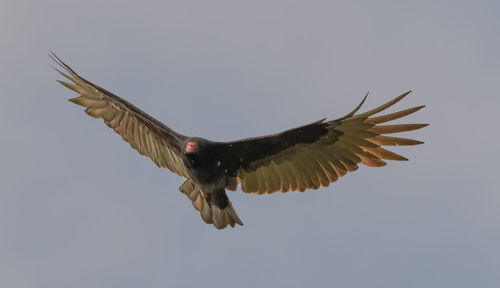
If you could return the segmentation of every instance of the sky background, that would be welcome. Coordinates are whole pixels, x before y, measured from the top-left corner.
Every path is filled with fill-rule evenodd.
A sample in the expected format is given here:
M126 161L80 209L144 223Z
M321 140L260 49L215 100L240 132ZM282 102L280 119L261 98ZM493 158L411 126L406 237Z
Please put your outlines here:
M149 287L498 287L500 280L500 193L498 187L500 80L500 1L244 1L46 1L0 0L0 287L18 288ZM412 88L414 92L390 111L424 104L428 106L401 122L431 123L430 127L403 135L427 142L421 146L393 148L411 161L394 163L382 168L363 167L330 186L316 191L258 196L229 191L233 205L246 226L220 231L204 223L188 199L177 190L184 179L158 167L135 151L103 123L84 114L82 108L65 100L76 95L54 81L61 78L53 69L47 51L52 50L86 78L123 97L182 134L217 140L230 140L273 133L327 117L334 119L352 110L368 90L370 94L364 110L379 105Z

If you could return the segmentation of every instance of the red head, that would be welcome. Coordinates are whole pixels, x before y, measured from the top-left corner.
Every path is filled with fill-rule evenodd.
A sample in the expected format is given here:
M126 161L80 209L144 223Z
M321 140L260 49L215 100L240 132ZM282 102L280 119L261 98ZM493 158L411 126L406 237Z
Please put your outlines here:
M187 154L194 153L198 151L198 145L197 143L193 141L190 141L186 143L185 148L185 153Z

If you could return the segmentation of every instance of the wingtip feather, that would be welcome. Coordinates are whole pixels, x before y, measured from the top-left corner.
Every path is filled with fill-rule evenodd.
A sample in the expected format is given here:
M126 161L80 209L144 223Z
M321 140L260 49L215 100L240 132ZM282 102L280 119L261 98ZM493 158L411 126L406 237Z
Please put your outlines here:
M411 90L410 90L406 92L397 97L390 101L378 107L358 115L355 116L357 117L368 117L386 109L392 106L400 101L413 91Z
M377 125L370 128L369 131L379 134L383 134L396 133L410 131L420 129L429 125L430 124L400 124L398 125Z
M381 135L377 135L377 136L367 139L365 139L377 145L382 146L407 146L423 144L424 142L416 140L404 138L385 136Z
M367 92L360 103L349 113L344 116L332 121L340 121L348 118L353 116L362 106L366 100L369 94L369 92Z
M48 56L56 63L62 68L66 70L69 73L74 76L77 76L77 73L68 65L63 61L53 52L49 50L49 54ZM58 69L54 68L55 69L59 72L61 73Z
M73 84L63 81L59 80L55 80L59 83L67 88L76 92L79 93L77 85Z
M424 105L420 105L422 106L419 106L403 110L397 112L366 119L365 122L368 123L373 124L377 124L386 122L401 118L414 113L420 110L426 106Z

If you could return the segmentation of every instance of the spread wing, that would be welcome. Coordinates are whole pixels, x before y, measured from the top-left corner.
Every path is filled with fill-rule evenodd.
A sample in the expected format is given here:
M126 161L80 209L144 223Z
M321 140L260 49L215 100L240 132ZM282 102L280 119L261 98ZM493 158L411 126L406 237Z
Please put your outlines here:
M130 103L108 91L92 83L81 77L55 55L56 54L49 55L57 64L64 68L65 72L55 68L58 72L71 81L72 83L61 81L57 81L66 87L80 94L79 97L68 99L74 103L86 107L85 112L89 115L95 118L102 118L107 126L111 128L141 154L149 158L161 168L167 168L181 176L188 178L188 174L181 158L181 149L179 144L186 137L177 133Z
M227 152L224 163L226 171L226 188L230 190L236 190L237 184L241 182L241 188L244 192L261 194L266 193L294 191L304 191L308 189L317 189L322 186L327 186L348 172L356 170L359 163L377 167L387 165L383 160L407 160L406 158L385 149L380 146L413 145L424 143L416 140L386 136L386 134L416 130L429 124L377 125L382 123L400 118L420 110L424 105L385 115L375 117L371 117L395 104L411 92L409 91L382 106L361 114L355 114L366 100L366 96L360 104L352 112L341 118L330 121L321 120L310 124L273 135L225 143Z

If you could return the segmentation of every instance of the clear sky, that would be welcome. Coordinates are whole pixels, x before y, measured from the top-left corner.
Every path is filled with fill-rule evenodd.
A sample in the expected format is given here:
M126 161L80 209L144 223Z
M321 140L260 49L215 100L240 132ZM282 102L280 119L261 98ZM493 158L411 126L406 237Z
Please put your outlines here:
M0 286L9 288L188 287L498 287L500 277L500 193L498 187L500 80L500 6L498 1L71 1L0 0ZM378 168L362 167L329 187L315 191L259 196L230 191L229 196L245 226L219 231L204 223L187 198L177 190L184 180L141 156L99 120L88 117L81 108L65 100L76 95L54 81L61 78L51 67L50 49L88 79L120 95L182 134L217 140L230 140L273 133L327 117L331 119L344 115L357 105L367 91L371 92L364 109L375 107L410 89L415 91L391 111L424 104L428 107L407 118L406 122L431 123L427 128L404 135L427 142L423 145L393 149L411 160Z

